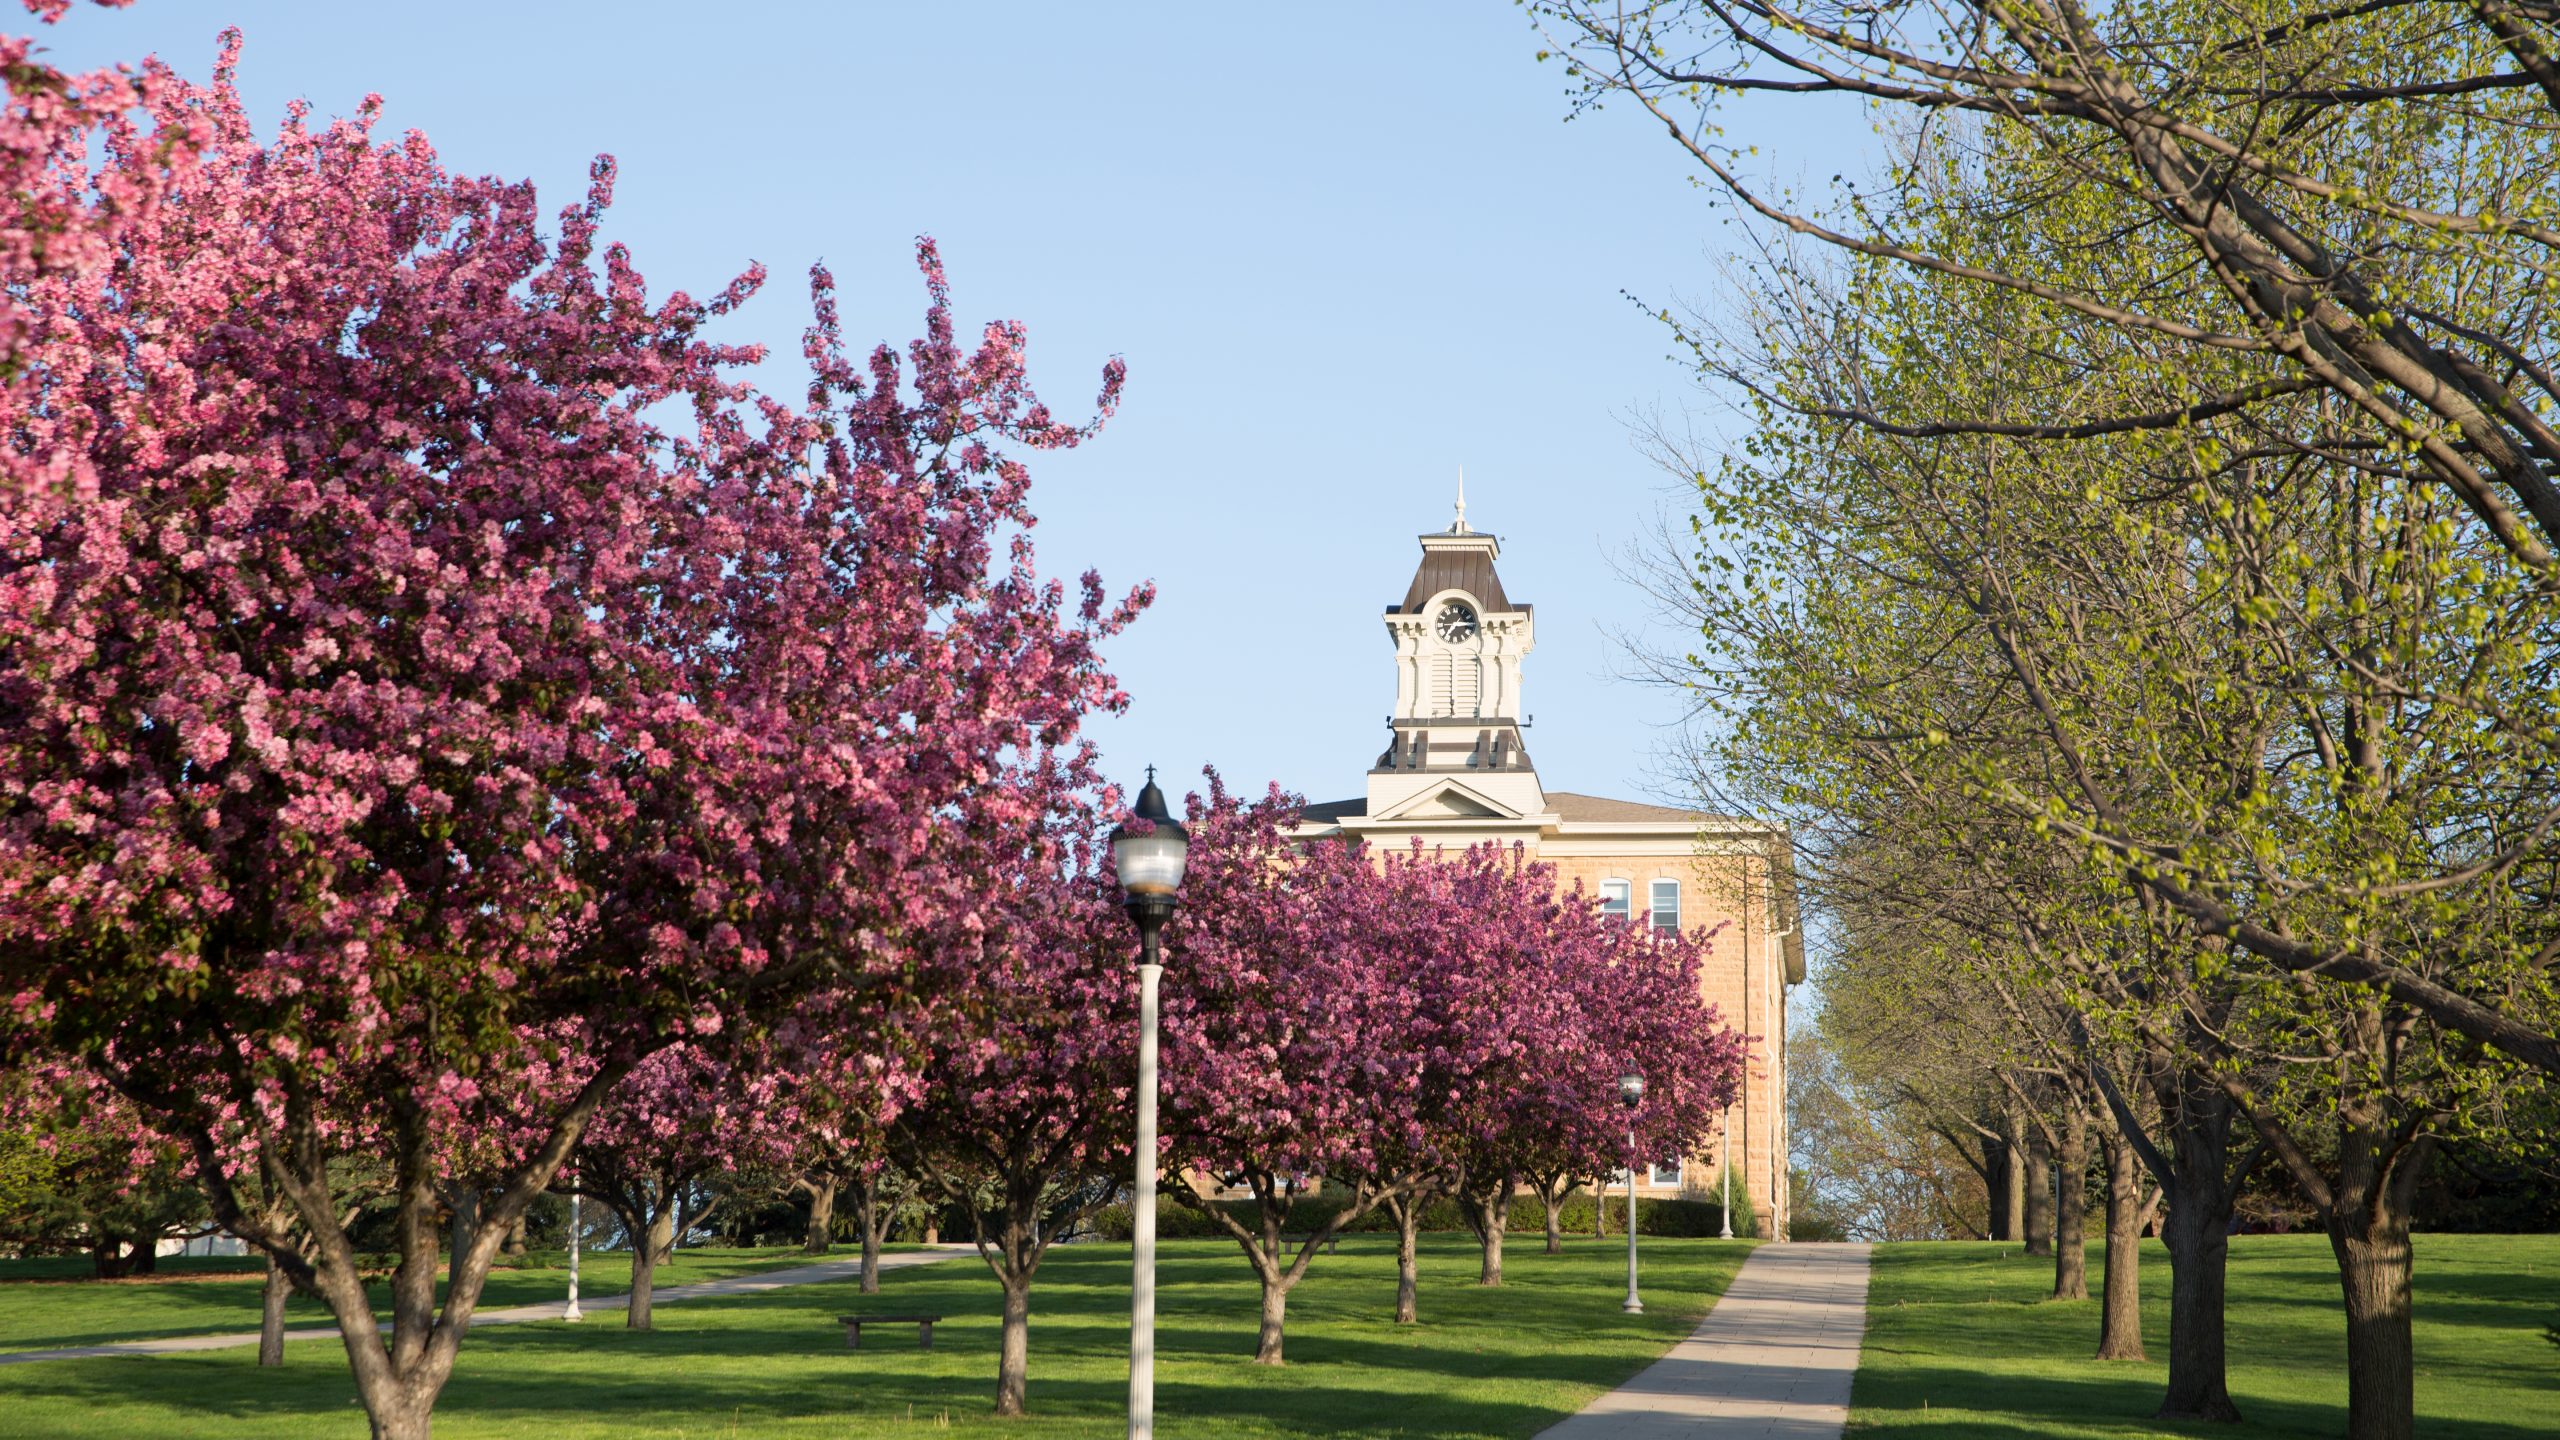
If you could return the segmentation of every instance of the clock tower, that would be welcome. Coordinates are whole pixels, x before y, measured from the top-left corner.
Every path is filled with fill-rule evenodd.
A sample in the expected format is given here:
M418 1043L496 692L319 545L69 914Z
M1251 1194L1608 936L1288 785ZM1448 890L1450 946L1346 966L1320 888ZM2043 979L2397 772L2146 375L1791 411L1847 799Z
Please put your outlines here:
M1694 1154L1649 1160L1638 1182L1654 1195L1721 1196L1724 1176L1752 1202L1763 1239L1785 1238L1790 1206L1786 1132L1788 988L1806 979L1796 916L1793 847L1785 833L1755 819L1544 788L1525 745L1521 671L1535 641L1533 608L1513 602L1496 570L1500 542L1468 527L1462 491L1449 529L1420 536L1421 558L1400 602L1386 606L1384 623L1393 651L1395 698L1387 745L1367 773L1365 795L1305 805L1295 832L1301 842L1365 844L1374 855L1450 855L1487 845L1546 866L1560 890L1624 923L1694 935L1708 943L1698 986L1721 1020L1751 1040L1750 1072L1719 1133Z
M1397 691L1388 744L1369 773L1368 814L1413 813L1417 799L1447 818L1525 817L1545 811L1543 792L1526 748L1521 703L1521 663L1534 647L1534 610L1509 599L1495 567L1501 550L1497 537L1470 529L1462 496L1451 528L1419 537L1422 556L1401 603L1388 606L1383 620L1394 650Z

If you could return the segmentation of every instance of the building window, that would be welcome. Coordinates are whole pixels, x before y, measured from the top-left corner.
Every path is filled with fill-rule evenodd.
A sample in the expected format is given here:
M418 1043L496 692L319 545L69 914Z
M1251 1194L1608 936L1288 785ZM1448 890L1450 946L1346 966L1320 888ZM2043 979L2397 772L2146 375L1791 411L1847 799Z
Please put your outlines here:
M1675 933L1681 929L1679 881L1672 879L1656 879L1651 884L1650 924L1656 932Z
M1649 1168L1648 1184L1657 1187L1678 1187L1683 1181L1683 1161L1677 1157L1665 1162L1654 1163Z
M1632 917L1632 889L1630 881L1623 879L1604 879L1600 884L1601 913L1606 916L1629 921Z

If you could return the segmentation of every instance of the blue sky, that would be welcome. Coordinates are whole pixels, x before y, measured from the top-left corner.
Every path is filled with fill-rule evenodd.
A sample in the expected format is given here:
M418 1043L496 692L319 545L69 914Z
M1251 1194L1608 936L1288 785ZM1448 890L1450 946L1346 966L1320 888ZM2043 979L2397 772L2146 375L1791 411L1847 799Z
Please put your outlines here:
M129 12L79 10L45 37L57 62L84 67L153 52L201 78L225 23L247 32L241 82L254 113L271 123L297 95L333 115L380 91L391 128L424 130L452 169L535 179L552 211L582 192L589 157L610 151L621 167L609 234L628 243L655 289L714 290L752 259L775 276L731 332L778 350L765 381L794 393L807 266L822 256L836 272L851 338L906 340L923 307L908 252L918 233L941 241L963 324L1014 316L1029 324L1035 377L1061 413L1082 413L1111 354L1131 368L1125 408L1095 443L1033 465L1042 567L1159 584L1158 605L1111 653L1135 707L1096 729L1115 776L1153 761L1178 777L1214 762L1241 786L1276 780L1320 800L1359 794L1394 695L1381 609L1402 597L1422 530L1444 528L1462 464L1473 524L1501 535L1506 589L1538 607L1539 645L1523 673L1532 753L1548 788L1645 797L1677 698L1627 681L1612 631L1643 621L1646 605L1611 563L1679 493L1630 443L1629 418L1659 408L1726 425L1668 356L1669 336L1628 298L1717 309L1715 260L1736 235L1656 125L1617 111L1566 122L1565 76L1505 0L1267 6L1114 4L284 3L280 0L142 0ZM1789 181L1864 167L1865 127L1784 109L1738 112L1735 139L1759 144L1755 167Z

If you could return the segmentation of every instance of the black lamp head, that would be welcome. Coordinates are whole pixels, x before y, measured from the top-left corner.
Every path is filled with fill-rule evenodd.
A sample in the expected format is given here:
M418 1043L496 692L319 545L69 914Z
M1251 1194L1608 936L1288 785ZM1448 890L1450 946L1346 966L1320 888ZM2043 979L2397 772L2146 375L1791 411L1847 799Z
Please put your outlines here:
M1153 779L1153 767L1149 767L1149 778L1130 813L1132 820L1145 822L1142 834L1139 828L1125 822L1112 830L1111 841L1121 883L1128 895L1173 895L1179 889L1187 855L1187 830L1170 816L1163 793Z

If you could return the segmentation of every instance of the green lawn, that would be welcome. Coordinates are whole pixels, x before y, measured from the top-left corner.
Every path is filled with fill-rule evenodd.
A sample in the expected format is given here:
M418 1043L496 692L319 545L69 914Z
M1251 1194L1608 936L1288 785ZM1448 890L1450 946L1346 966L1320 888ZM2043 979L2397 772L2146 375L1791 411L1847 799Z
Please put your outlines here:
M577 1326L543 1323L491 1328L473 1335L438 1414L441 1440L475 1437L863 1437L958 1431L1021 1437L1114 1436L1125 1432L1128 1252L1125 1246L1083 1245L1054 1250L1034 1289L1029 1419L998 1424L990 1415L997 1341L997 1290L974 1256L887 1274L880 1297L857 1297L850 1281L665 1306L650 1334L627 1333L613 1314ZM1361 1235L1318 1261L1291 1300L1287 1368L1253 1367L1256 1291L1242 1257L1225 1241L1168 1241L1160 1265L1159 1433L1167 1437L1527 1437L1634 1373L1692 1327L1748 1251L1748 1242L1646 1240L1647 1314L1622 1316L1624 1251L1614 1242L1572 1241L1563 1257L1546 1257L1535 1239L1509 1247L1503 1288L1474 1286L1475 1250L1462 1236L1426 1239L1420 1327L1394 1326L1392 1238ZM276 1437L362 1437L365 1429L337 1346L301 1341L281 1371L258 1371L251 1351L0 1366L0 1437ZM893 1334L849 1354L833 1316L864 1308L947 1313L929 1355ZM31 1291L53 1287L0 1286L0 1312ZM101 1285L73 1291L128 1304ZM91 1332L98 1326L73 1319L54 1328Z
M73 1346L122 1340L255 1330L260 1322L262 1263L255 1260L172 1257L161 1261L161 1276L110 1283L13 1283L35 1278L50 1280L88 1274L86 1259L0 1260L0 1351ZM656 1272L658 1288L807 1263L796 1250L713 1249L683 1250ZM529 1264L493 1270L480 1307L491 1309L565 1298L565 1255L556 1253L528 1257ZM623 1253L590 1253L582 1259L582 1295L616 1297L629 1289L629 1260ZM298 1296L289 1302L288 1322L296 1326L331 1324L324 1306ZM372 1285L384 1318L388 1319L388 1279ZM0 1440L10 1433L0 1424Z
M2344 1330L2335 1265L2324 1237L2236 1237L2229 1270L2229 1385L2246 1423L2242 1428L2152 1422L2166 1374L2168 1271L2166 1252L2152 1243L2143 1255L2144 1337L2150 1364L2091 1361L2098 1323L2097 1302L2048 1303L2052 1264L1998 1244L1928 1243L1877 1246L1871 1278L1868 1332L1856 1384L1851 1434L1863 1440L1926 1436L2009 1440L2186 1435L2331 1438L2345 1432ZM2510 1440L2560 1436L2560 1352L2542 1338L2543 1327L2560 1317L2560 1236L2423 1236L2416 1238L2417 1431L2430 1440ZM2100 1280L2100 1247L2091 1246L2090 1284Z

